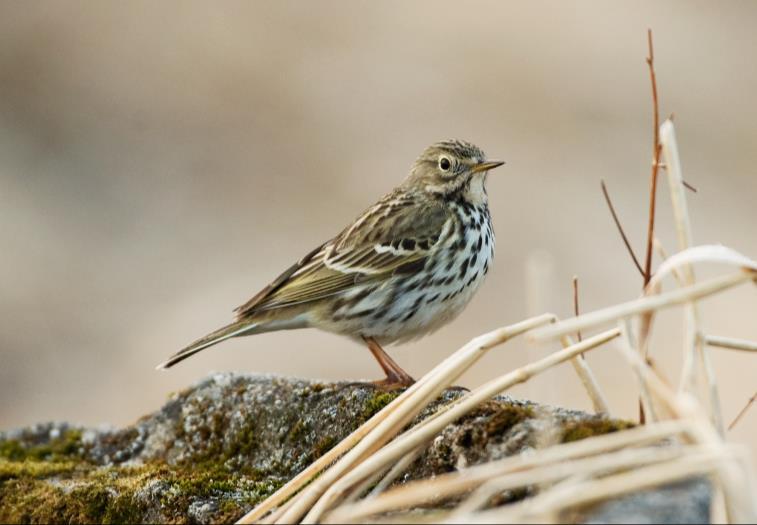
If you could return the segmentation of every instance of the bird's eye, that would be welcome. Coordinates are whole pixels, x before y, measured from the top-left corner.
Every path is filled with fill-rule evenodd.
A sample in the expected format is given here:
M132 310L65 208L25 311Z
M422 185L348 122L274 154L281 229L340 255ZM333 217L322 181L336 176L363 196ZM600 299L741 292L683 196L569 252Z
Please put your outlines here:
M442 171L449 171L451 164L450 160L446 157L441 157L439 161L439 166Z

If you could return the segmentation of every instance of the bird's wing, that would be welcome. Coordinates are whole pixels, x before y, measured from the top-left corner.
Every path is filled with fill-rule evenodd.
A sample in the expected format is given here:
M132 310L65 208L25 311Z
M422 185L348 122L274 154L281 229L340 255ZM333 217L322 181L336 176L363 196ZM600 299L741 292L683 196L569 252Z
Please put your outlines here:
M358 218L355 223L336 237L309 253L246 303L235 310L240 319L260 311L275 309L318 300L343 292L360 283L372 280L378 280L392 273L411 273L423 267L426 258L435 245L453 232L453 219L442 206L425 200L390 194Z

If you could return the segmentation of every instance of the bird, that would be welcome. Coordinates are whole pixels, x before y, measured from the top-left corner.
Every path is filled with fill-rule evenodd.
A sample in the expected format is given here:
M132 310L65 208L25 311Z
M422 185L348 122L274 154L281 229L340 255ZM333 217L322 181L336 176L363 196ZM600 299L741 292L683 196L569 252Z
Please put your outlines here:
M489 161L479 147L463 140L445 140L431 145L418 157L404 181L361 214L341 232L308 253L245 303L235 309L236 320L189 344L156 368L166 369L211 346L231 338L268 332L312 327L349 337L367 346L387 377L374 384L389 389L409 386L415 381L384 351L383 346L413 340L437 330L460 314L483 282L494 257L495 243L485 181L489 171L502 165L503 161Z

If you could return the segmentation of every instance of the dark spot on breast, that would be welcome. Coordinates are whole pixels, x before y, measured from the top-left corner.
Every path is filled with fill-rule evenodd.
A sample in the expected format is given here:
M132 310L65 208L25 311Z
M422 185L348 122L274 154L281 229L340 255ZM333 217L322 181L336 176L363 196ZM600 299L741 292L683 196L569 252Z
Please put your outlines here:
M463 279L467 270L468 266L469 259L464 259L460 266L459 273L459 279Z
M430 297L426 300L427 304L434 302L439 298L440 294L441 293L437 293Z
M410 312L401 320L404 322L408 320L416 314L419 308L419 307L425 296L426 295L420 295L415 301L412 306Z
M419 287L420 283L421 282L416 281L409 284L404 288L404 291L407 292L414 290Z
M453 275L448 277L447 277L444 282L445 285L448 285L455 281L455 276Z

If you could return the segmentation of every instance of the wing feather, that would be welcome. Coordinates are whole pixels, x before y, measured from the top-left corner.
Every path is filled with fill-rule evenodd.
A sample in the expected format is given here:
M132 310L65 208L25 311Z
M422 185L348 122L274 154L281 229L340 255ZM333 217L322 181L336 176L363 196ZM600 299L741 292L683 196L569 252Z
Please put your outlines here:
M245 304L236 309L239 318L245 318L259 311L276 309L319 300L347 291L358 283L374 280L380 280L391 273L417 271L435 246L454 230L452 225L453 219L442 205L431 206L426 199L418 199L411 206L405 196L399 206L393 206L390 195L362 215L355 224L336 237L312 251L291 267Z

